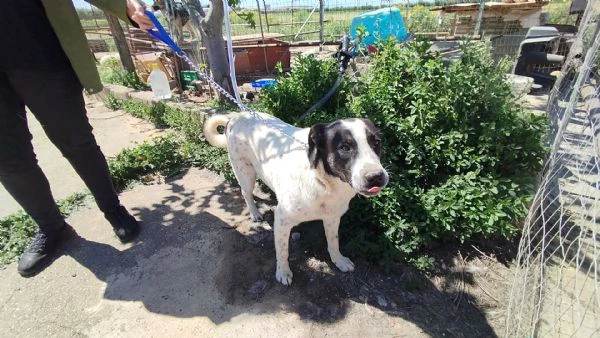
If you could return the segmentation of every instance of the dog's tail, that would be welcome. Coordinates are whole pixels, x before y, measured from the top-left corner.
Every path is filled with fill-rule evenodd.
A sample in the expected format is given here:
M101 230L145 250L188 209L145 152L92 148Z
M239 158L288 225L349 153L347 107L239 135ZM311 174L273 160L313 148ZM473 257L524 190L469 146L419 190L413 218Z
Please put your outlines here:
M222 115L213 115L206 120L204 124L204 135L206 139L212 146L220 148L225 148L227 145L227 140L225 132L219 133L218 127L226 128L227 124L230 119L228 116Z

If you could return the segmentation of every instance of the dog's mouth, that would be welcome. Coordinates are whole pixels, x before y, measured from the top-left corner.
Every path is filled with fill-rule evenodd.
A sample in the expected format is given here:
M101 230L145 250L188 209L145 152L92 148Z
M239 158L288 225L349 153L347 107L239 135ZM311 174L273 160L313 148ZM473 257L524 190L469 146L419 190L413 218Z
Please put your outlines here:
M371 196L375 196L384 188L381 186L373 186L365 190L361 190L359 193L364 196L371 197Z

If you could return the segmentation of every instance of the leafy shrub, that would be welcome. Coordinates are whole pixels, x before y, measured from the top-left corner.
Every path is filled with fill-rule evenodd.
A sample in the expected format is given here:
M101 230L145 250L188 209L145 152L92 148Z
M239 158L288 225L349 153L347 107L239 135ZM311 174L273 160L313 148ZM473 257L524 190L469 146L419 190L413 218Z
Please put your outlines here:
M108 58L101 63L98 67L99 74L102 82L104 83L117 84L125 86L133 89L140 90L144 90L149 88L137 75L135 72L128 72L124 70L118 58Z
M405 19L405 23L407 26L408 32L412 34L426 32L439 32L448 31L450 27L450 22L453 17L449 15L441 16L440 12L435 12L431 11L431 6L415 5L405 9L404 7L399 7Z
M327 93L336 81L338 75L338 71L335 59L333 58L322 61L318 60L313 54L306 56L299 56L295 61L293 69L286 75L280 73L277 85L264 90L261 102L265 110L280 118L290 121L294 121ZM337 109L345 105L347 101L344 93L348 85L344 84L338 88L337 93L320 109L332 113Z
M343 218L342 232L350 252L368 257L377 257L385 260L408 259L422 268L431 261L423 254L424 250L448 241L464 242L475 239L513 236L517 231L515 224L525 216L532 189L533 177L540 169L545 150L542 141L545 129L545 119L524 112L516 103L502 73L498 69L484 45L465 43L462 60L446 66L441 56L427 52L428 42L413 42L404 47L390 41L382 44L371 68L353 90L359 92L350 109L341 109L333 114L318 112L301 124L309 124L345 117L363 117L371 119L381 130L384 140L382 160L391 177L389 185L379 196L371 199L355 198L350 209Z
M122 103L122 108L133 116L147 120L151 122L158 127L163 127L167 126L167 122L165 120L165 105L159 102L148 105L140 101L136 100L127 100Z
M175 108L164 104L162 119L166 125L179 131L187 142L191 142L195 143L203 140L202 130L203 126L203 121L199 112L187 109Z
M114 111L115 110L121 109L122 107L123 101L118 98L111 93L108 93L102 100L106 108L107 108Z
M24 251L30 240L35 234L37 230L37 226L34 222L32 218L23 211L20 211L16 213L1 219L0 220L0 266L10 263Z
M157 138L150 142L145 142L133 148L126 149L122 151L114 158L109 161L109 169L115 188L119 190L124 189L130 183L141 179L148 175L157 173L163 175L168 176L173 174L180 170L185 163L185 159L180 152L180 143L173 135Z
M227 180L235 184L236 180L230 166L226 150L213 147L206 143L202 134L203 121L199 112L182 108L170 106L159 102L149 105L139 100L119 100L109 95L104 100L105 105L115 107L110 109L123 109L132 115L152 122L157 126L174 128L178 133L178 137L171 136L167 139L160 139L152 143L144 143L137 148L125 150L110 162L111 171L115 185L122 188L130 182L153 172L156 167L153 163L169 156L168 152L176 156L165 164L169 171L176 171L184 165L189 165L209 169L224 175ZM146 153L142 157L146 162L136 163L135 156L141 153Z
M548 24L561 24L574 25L576 22L576 15L570 15L569 13L570 3L572 2L568 1L554 0L544 7L544 12L548 13Z
M199 142L195 143L185 143L182 148L182 152L192 167L206 168L224 176L227 181L233 184L237 184L237 181L231 168L226 149L213 147L206 142Z
M38 227L30 216L21 210L11 215L0 219L0 267L8 264L22 254L22 253L29 244L31 238L36 234ZM88 194L82 193L76 193L57 203L62 214L66 217L79 207L83 205Z

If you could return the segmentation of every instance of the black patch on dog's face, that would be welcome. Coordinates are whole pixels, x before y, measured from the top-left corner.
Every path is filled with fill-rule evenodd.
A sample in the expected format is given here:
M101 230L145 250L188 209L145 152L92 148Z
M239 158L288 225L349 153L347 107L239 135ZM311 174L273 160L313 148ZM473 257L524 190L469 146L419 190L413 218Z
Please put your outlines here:
M312 127L309 133L309 144L308 155L311 163L311 167L316 168L322 161L325 172L330 175L340 178L344 182L351 183L352 175L352 168L358 155L358 145L351 130L347 128L339 121L328 124L317 124ZM370 146L378 156L380 151L380 141L377 129L369 120L362 120L365 122L367 139Z

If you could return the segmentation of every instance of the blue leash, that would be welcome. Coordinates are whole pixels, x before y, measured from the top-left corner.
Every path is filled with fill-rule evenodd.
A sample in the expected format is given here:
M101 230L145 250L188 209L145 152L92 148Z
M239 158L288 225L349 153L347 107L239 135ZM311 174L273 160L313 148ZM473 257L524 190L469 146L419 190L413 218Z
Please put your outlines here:
M253 112L253 110L245 106L217 83L206 73L200 70L199 68L177 44L172 39L153 13L149 10L145 10L145 13L150 19L156 28L156 30L151 29L146 32L156 39L164 43L175 52L175 54L188 64L193 69L204 79L207 81L218 91L238 106L241 110Z
M151 36L160 41L164 43L172 49L175 53L179 55L183 53L181 49L172 39L161 24L154 14L150 10L145 10L145 14L149 17L152 22L157 29L156 31L151 29L147 31Z
M262 119L262 118L257 112L238 101L228 92L217 83L207 74L199 69L199 68L175 42L171 38L151 11L145 10L145 13L150 19L157 29L156 31L151 29L147 31L151 36L167 45L175 52L177 56L184 60L188 64L203 78L207 81L218 91L234 103L243 111L251 113L255 118ZM305 147L309 147L306 142L300 140L291 135L287 135L294 139ZM285 134L284 130L281 131Z

